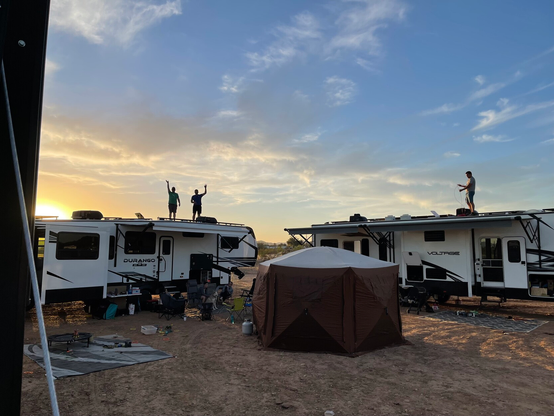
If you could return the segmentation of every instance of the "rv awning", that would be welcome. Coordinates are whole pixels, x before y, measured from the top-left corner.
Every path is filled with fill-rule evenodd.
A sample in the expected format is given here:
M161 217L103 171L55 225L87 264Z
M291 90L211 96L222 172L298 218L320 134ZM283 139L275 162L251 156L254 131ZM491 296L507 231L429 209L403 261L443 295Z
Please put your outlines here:
M486 228L511 227L514 220L518 219L522 216L504 216L491 218L483 217L469 217L431 218L423 220L403 220L372 222L360 222L345 224L336 224L314 225L312 227L284 229L292 235L329 234L351 234L373 232L418 231L425 231L451 229L465 229Z
M132 227L136 227L140 229L143 229L149 225L152 225L147 229L149 230L161 232L183 232L192 233L215 234L220 234L224 236L234 236L241 237L249 233L245 228L217 225L202 223L171 223L165 222L161 224L154 221L136 222L122 222L117 224L121 226Z

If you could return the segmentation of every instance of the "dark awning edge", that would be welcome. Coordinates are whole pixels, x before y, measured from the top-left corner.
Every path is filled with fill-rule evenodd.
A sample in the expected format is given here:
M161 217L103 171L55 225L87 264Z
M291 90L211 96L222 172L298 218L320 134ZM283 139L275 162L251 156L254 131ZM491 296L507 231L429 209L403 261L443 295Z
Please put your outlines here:
M384 232L407 231L425 231L438 230L461 229L489 228L512 227L513 221L519 219L521 216L515 216L489 217L458 217L423 220L404 220L373 222L359 222L348 224L337 224L315 225L311 227L301 228L285 228L284 230L293 235L306 234L304 235L327 234L348 234L361 232L365 234L364 228L371 232L376 231Z

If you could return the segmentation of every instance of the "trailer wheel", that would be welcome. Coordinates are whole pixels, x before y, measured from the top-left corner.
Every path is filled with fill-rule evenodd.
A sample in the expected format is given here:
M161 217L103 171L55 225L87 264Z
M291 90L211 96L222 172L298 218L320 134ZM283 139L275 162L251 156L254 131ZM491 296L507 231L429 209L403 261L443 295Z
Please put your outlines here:
M450 299L450 295L445 293L442 293L437 295L437 299L439 303L440 304L444 304Z

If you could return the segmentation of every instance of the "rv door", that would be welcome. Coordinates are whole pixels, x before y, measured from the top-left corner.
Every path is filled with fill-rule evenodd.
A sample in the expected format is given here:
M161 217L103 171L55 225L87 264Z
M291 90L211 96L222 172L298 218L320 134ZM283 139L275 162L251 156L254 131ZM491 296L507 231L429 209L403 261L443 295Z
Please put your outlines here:
M159 245L158 262L158 278L160 282L165 281L171 281L173 278L173 268L174 246L174 241L173 237L160 237Z
M528 285L527 280L527 269L526 252L525 239L522 237L504 237L502 240L503 256L504 276L505 286L511 288L527 289Z

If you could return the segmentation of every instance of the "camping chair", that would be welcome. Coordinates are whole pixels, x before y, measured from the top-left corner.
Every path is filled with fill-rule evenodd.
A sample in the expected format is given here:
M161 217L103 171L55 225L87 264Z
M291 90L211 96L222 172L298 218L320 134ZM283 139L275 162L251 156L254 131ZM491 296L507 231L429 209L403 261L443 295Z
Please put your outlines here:
M237 298L233 299L233 306L227 309L228 313L229 311L229 317L225 320L228 320L236 314L236 318L241 318L244 322L244 316L243 316L245 309L245 298L239 297L241 298Z
M414 286L409 289L407 296L408 302L411 305L407 311L408 314L412 309L416 307L417 315L419 315L421 308L426 305L429 295L424 287L418 287Z
M253 296L256 280L256 278L254 278L252 282L252 285L250 289L243 289L242 292L241 297L246 298L247 301L251 300L252 296Z
M194 280L189 280L187 287L187 298L188 304L189 306L193 306L197 303L196 302L200 300L199 288L196 280L192 279Z
M159 313L159 318L165 316L168 321L173 317L176 316L182 317L184 314L185 302L184 298L180 299L176 299L170 295L166 293L159 294L162 301L162 307Z

